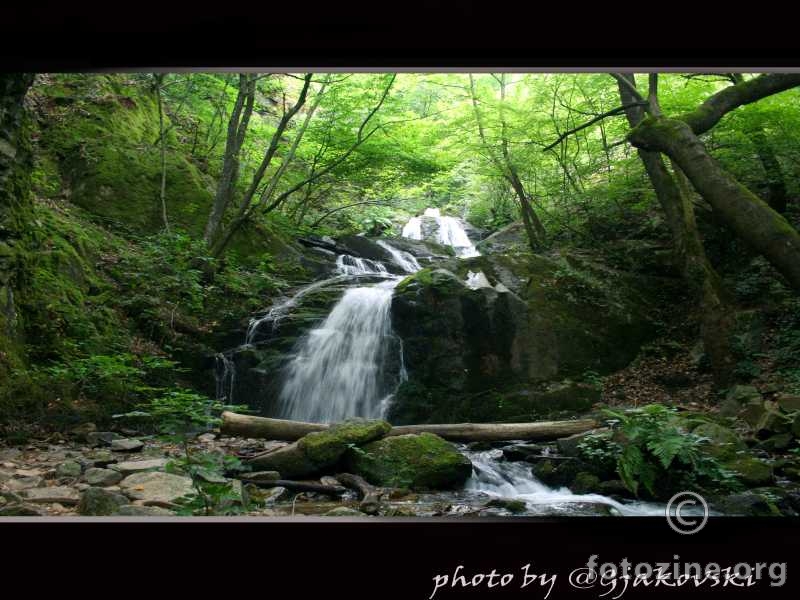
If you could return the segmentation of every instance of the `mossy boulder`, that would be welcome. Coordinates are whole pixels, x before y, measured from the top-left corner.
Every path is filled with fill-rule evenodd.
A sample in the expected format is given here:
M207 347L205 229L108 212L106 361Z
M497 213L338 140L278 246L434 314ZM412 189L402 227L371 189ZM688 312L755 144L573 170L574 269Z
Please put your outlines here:
M402 340L409 381L397 395L389 418L394 422L512 420L545 417L558 411L579 412L588 409L593 399L574 393L575 389L551 390L547 385L567 379L580 380L588 370L603 374L626 366L655 332L649 316L653 290L658 287L577 256L548 257L527 254L487 255L441 263L447 268L426 268L403 280L396 289L391 308L393 327ZM488 284L474 290L466 284L469 275L482 272ZM499 412L494 404L499 396L506 408ZM564 401L575 399L574 407ZM550 398L540 397L543 390Z
M388 422L381 420L365 420L355 419L334 425L327 430L311 433L298 440L298 446L310 460L320 468L335 465L351 445L362 445L383 437L390 431L391 426Z
M694 434L703 438L707 438L707 443L703 446L705 453L719 460L726 460L734 458L737 453L746 449L746 445L734 431L730 429L714 423L705 423L696 427L693 431Z
M769 485L774 480L773 470L770 465L756 458L748 456L743 456L723 464L730 470L746 485L751 487Z
M429 489L452 489L464 484L472 472L472 465L469 459L458 451L452 444L433 434L423 433L388 437L367 444L358 449L350 449L346 454L346 465L349 470L364 477L375 485L416 490Z
M337 465L349 448L370 442L383 436L392 428L385 420L353 420L335 425L324 431L308 434L296 442L255 458L249 464L261 471L269 470L279 472L282 478L290 479L310 476Z

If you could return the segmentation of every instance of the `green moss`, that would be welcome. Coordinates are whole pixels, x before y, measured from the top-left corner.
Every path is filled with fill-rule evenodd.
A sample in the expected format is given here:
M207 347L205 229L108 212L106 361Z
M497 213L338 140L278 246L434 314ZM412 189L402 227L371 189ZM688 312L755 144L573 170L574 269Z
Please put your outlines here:
M745 485L752 486L767 485L773 481L773 472L771 466L753 457L744 456L725 463L725 467L732 471Z
M348 466L353 472L361 475L375 485L414 489L446 489L460 486L470 477L472 470L471 462L452 445L434 434L422 433L388 437L368 444L357 450L351 448L346 455Z
M391 428L391 424L381 420L364 420L354 419L333 426L326 430L309 434L298 440L298 446L308 458L320 468L333 465L338 461L351 445L361 445L380 438L387 434Z

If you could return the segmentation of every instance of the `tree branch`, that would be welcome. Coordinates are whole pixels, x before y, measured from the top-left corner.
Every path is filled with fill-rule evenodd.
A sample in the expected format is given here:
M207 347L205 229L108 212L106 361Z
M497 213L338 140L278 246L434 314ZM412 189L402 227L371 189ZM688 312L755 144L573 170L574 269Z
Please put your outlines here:
M647 106L649 102L645 101L636 102L618 107L600 114L594 118L574 128L563 133L552 143L543 148L542 151L547 151L552 149L568 137L578 132L591 126L597 122L611 116L616 116L624 113L629 108L635 106Z

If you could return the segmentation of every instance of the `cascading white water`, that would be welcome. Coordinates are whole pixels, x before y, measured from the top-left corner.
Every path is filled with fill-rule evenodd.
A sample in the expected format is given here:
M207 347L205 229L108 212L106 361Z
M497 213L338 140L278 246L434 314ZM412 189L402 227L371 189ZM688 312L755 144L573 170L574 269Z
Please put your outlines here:
M557 512L560 508L569 513L570 506L583 503L608 505L622 516L664 516L664 505L640 502L624 504L613 499L599 494L576 494L565 488L556 489L550 488L539 481L531 474L531 465L524 462L516 462L502 461L502 451L498 449L481 452L463 451L473 463L473 475L466 485L465 489L496 497L522 500L530 507L537 505L544 505Z
M412 217L406 224L403 228L402 232L402 236L411 239L417 240L421 240L422 238L421 219L418 217Z
M338 271L351 275L376 275L390 278L375 285L354 287L347 290L325 320L300 341L296 355L287 367L286 378L279 397L281 415L286 418L315 422L337 422L351 417L378 418L384 415L397 384L405 378L405 369L402 363L402 347L393 336L389 311L393 290L402 278L390 275L380 262L343 255L337 259ZM386 244L381 243L402 269L412 273L420 267L413 257ZM394 377L387 373L390 350L398 348L399 370Z
M439 208L428 208L424 211L423 216L433 218L437 221L437 243L453 247L456 255L463 258L472 257L481 255L467 235L464 228L458 219L448 216L442 216ZM413 216L403 228L402 235L407 238L419 240L423 239L422 230L422 218Z
M421 266L415 257L409 253L395 248L388 243L382 240L375 242L389 252L392 257L394 262L403 269L406 273L413 273L420 270Z
M385 355L391 333L389 310L393 289L398 281L392 280L369 287L357 287L348 289L322 324L311 331L301 344L297 355L288 366L288 375L280 395L283 416L290 419L318 422L336 422L351 417L377 418L382 415L384 398L392 392L383 385Z

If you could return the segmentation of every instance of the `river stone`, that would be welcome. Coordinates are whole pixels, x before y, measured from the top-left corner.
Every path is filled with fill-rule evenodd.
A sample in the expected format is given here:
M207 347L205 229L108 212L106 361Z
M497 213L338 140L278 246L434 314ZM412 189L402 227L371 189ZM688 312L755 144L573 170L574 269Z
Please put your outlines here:
M86 434L86 442L91 446L110 446L112 442L124 438L120 434L113 432L98 432L90 432Z
M75 505L79 503L80 499L80 495L78 491L71 487L61 486L48 487L34 488L21 491L20 494L27 502L36 503L58 503L66 505Z
M416 490L421 489L450 489L462 485L472 475L472 465L469 459L458 451L452 444L431 433L423 433L388 437L369 443L358 449L349 449L345 457L349 471L364 476L371 484L390 487L403 487Z
M119 507L113 515L118 516L155 517L164 516L175 516L175 513L164 508L153 506L145 506L126 504Z
M693 430L693 434L704 438L708 438L708 442L702 446L705 453L719 460L727 460L733 458L738 452L746 449L746 445L733 430L714 423L705 423L700 425Z
M91 487L82 494L77 510L79 514L85 516L107 516L115 513L120 507L129 503L129 501L124 495L98 487Z
M114 463L118 462L118 460L110 450L95 450L83 456L86 462L89 466L100 468L103 468Z
M748 491L747 492L739 493L718 499L713 505L715 509L728 516L780 516L780 512L771 500L759 494Z
M143 472L130 475L121 482L120 486L124 493L132 499L148 502L157 502L172 503L181 498L195 494L192 480L188 477L162 472Z
M485 504L485 507L490 508L500 508L508 511L514 514L522 513L527 510L527 506L525 502L521 500L508 498L494 498Z
M88 468L84 476L85 482L92 486L106 487L115 485L123 479L123 475L118 471L110 469L96 468Z
M77 478L81 475L82 469L80 463L73 461L67 461L58 465L55 475L60 478Z
M15 477L8 480L4 484L6 488L11 491L18 491L40 487L43 482L43 478L39 476L28 476L26 477Z
M147 460L128 461L110 465L110 468L119 472L125 475L129 475L135 473L160 469L166 465L168 461L167 459L151 459Z
M20 449L14 448L6 448L0 450L0 462L6 462L13 461L21 457L22 453Z
M144 443L136 439L125 438L121 439L116 439L111 441L111 450L118 452L136 452L141 451L144 447Z

